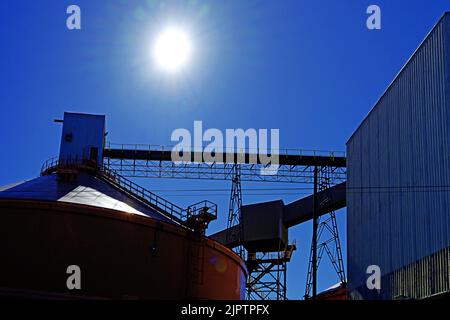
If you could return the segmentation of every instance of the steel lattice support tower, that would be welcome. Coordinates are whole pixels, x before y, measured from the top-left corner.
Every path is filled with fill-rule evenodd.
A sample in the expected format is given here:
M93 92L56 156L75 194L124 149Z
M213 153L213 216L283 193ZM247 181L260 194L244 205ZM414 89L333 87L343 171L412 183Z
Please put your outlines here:
M256 268L249 273L247 284L247 300L286 300L286 280L287 262L278 262L278 256L273 263L271 258L264 259L264 253L259 262L256 266ZM276 252L275 255L279 255Z
M229 231L226 236L228 241L236 239L242 239L243 232L241 215L242 199L242 193L240 173L240 165L236 164L233 169L233 173L231 193L230 197L228 218L227 227ZM242 245L235 248L235 252L241 256L241 258L244 258L244 249ZM232 229L235 225L240 227L237 229ZM234 230L234 232L230 231Z
M287 246L286 250L270 253L248 253L246 262L248 271L249 273L247 281L247 300L287 300L287 264L291 259L293 253L296 249L295 241L293 244Z
M337 275L340 282L345 285L346 281L344 265L336 218L335 211L331 212L321 217L315 217L313 220L313 237L311 247L305 293L305 299L311 298L315 299L317 294L317 272L325 252L327 255ZM333 169L329 167L316 167L316 178L314 179L315 187L314 185L315 194L328 188L335 183L333 180ZM323 203L330 200L326 198L315 197L314 208L325 204Z

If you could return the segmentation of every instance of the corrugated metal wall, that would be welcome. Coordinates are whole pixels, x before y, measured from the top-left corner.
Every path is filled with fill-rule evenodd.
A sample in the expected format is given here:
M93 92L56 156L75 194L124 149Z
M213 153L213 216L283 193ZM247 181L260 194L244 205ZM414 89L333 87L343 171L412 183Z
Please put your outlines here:
M386 285L390 285L389 297L396 299L406 297L416 299L424 298L436 294L445 292L449 290L449 270L450 248L446 248L436 253L427 256L412 264L395 271L387 277Z
M386 282L388 275L406 266L414 264L423 258L450 246L450 196L449 121L450 108L448 96L449 84L449 17L447 13L440 21L408 62L379 101L347 143L348 171L347 191L348 235L348 270L349 286L351 290L365 284L367 277L365 270L370 265L379 265L385 278L379 297L392 298L399 291ZM440 283L423 289L415 297L432 294L444 289L449 291L448 268L435 267L445 273ZM448 261L440 256L436 263L448 265ZM370 295L362 289L361 293L366 299ZM432 269L422 267L422 275ZM414 273L421 268L416 266Z

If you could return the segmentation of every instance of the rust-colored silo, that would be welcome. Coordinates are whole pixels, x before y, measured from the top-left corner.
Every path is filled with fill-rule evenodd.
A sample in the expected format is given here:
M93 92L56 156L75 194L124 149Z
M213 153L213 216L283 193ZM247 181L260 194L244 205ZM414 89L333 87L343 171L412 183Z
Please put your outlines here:
M176 224L163 215L144 206L130 196L94 175L80 172L74 181L61 181L56 173L19 184L0 193L0 209L2 221L0 225L0 240L2 244L0 252L0 291L7 294L18 294L28 296L72 294L92 298L201 299L240 299L244 297L245 283L245 266L238 256L222 245L181 225ZM69 265L78 265L81 270L81 290L69 290L65 283L69 276L66 272Z
M130 181L98 165L98 149L92 157L87 156L81 148L83 157L69 159L61 157L45 166L41 176L0 190L0 213L2 221L0 225L0 295L27 297L62 298L152 299L244 299L246 271L243 261L232 251L204 235L204 228L215 213L208 202L182 209L142 188ZM68 289L67 282L71 275L67 268L73 265L80 267L81 289ZM62 144L76 142L79 136L68 127L63 132ZM88 136L90 132L81 126L84 135ZM68 146L60 148L73 152Z

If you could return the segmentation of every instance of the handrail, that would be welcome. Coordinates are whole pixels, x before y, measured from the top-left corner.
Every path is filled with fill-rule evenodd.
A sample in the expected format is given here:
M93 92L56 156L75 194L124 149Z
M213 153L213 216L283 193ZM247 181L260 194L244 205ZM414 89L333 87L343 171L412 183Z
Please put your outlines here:
M186 209L184 209L173 203L161 197L128 179L119 174L115 171L108 168L104 166L100 170L107 179L114 183L115 183L126 191L150 204L150 206L161 210L163 214L168 214L170 218L176 218L174 220L178 222L185 220L188 216Z
M153 209L168 217L169 219L178 223L183 223L191 217L206 213L214 219L217 217L217 204L211 202L206 200L196 203L184 209L177 205L148 190L106 166L98 167L96 163L84 158L72 157L68 157L62 158L58 157L54 157L44 162L41 168L41 175L47 175L61 169L78 169L95 170L95 172L100 173L100 177L107 179L111 183L115 184L120 188L141 200Z
M131 144L111 143L109 140L105 145L105 149L108 150L114 149L123 150L150 151L148 152L157 151L180 151L193 150L191 152L202 151L205 146L190 146L168 145L135 144ZM282 155L314 156L339 157L345 157L346 154L345 151L335 150L327 150L305 149L284 148L280 148L277 154ZM228 152L233 153L237 152L240 153L253 153L257 154L263 151L258 148L253 148L247 147L243 150L238 150L234 148L229 148L223 147L223 152L226 153Z
M96 169L97 167L96 162L85 158L80 158L76 156L74 157L54 157L47 160L44 163L41 167L40 175L46 175L53 172L58 169L63 168L85 168Z
M189 217L198 215L202 213L207 213L212 215L216 218L217 208L217 204L207 200L204 200L189 206L186 210L185 210L187 214L188 219Z

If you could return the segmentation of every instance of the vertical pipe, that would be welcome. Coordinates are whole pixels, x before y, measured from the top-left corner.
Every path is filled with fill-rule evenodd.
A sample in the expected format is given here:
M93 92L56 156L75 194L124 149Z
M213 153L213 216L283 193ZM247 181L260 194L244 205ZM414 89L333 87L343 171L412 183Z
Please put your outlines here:
M312 269L312 274L313 280L312 287L313 290L312 297L314 301L316 299L317 291L317 239L318 219L317 208L317 195L318 173L318 169L316 165L314 168L314 182L313 205L313 246Z

